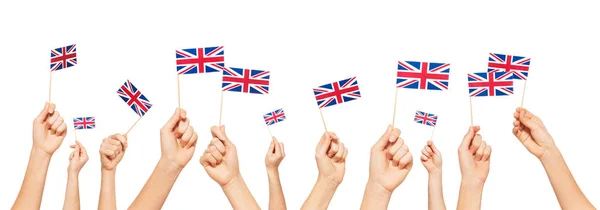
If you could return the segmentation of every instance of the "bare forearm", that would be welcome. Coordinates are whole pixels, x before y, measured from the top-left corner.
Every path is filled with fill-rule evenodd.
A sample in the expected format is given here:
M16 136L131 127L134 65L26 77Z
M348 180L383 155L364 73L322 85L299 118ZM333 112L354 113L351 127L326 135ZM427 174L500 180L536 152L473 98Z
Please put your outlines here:
M457 210L477 210L481 209L481 201L482 197L483 183L470 181L471 180L463 180L460 187L459 198L457 206Z
M562 209L570 210L569 209L585 210L588 209L595 209L593 206L580 189L558 149L552 149L540 159L545 169L551 184Z
M439 172L435 172L429 173L428 190L428 209L431 210L446 210L446 208L443 196L442 181L442 171L437 171Z
M80 208L79 183L78 185L78 174L69 172L65 197L63 208L65 210L79 210Z
M102 176L101 181L101 187L99 200L98 207L99 210L116 210L117 206L116 205L116 194L115 183L116 169L110 170L106 170L102 169L101 176Z
M365 189L363 200L361 206L360 210L372 210L387 209L389 204L390 198L392 193L386 190L380 185L374 182L369 181Z
M39 151L32 149L28 165L22 185L19 193L12 208L13 209L39 209L41 204L44 187L49 164L51 157L41 151Z
M129 209L160 209L163 205L178 176L182 169L169 162L161 159L150 177L143 188L140 193L135 200L131 205Z
M280 180L279 173L277 169L272 169L274 170L268 170L269 188L269 209L272 210L285 210L287 209L285 199L282 188Z
M244 209L255 210L253 209L261 210L245 183L241 175L237 175L239 176L233 178L230 182L222 187L223 190L231 205L233 209Z
M327 209L328 206L337 188L338 184L330 180L323 178L319 177L309 196L303 205L301 209L306 210Z

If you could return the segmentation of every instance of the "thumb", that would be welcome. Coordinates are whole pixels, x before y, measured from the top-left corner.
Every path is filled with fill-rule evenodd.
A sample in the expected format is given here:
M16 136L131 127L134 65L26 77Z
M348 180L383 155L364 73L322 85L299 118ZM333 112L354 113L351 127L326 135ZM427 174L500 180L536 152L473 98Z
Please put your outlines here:
M321 138L318 144L317 151L317 153L323 155L327 155L326 153L330 146L332 141L332 135L329 133L331 132L325 132Z
M275 153L275 140L274 138L271 142L270 146L268 150L268 154L272 154Z
M49 103L46 102L43 109L42 110L36 118L35 121L38 123L42 123L46 120L50 113L49 112Z
M181 112L179 108L177 108L172 116L167 122L164 126L163 129L167 129L168 131L172 131L178 123L180 121L181 117Z
M385 148L389 143L389 139L393 129L391 125L388 125L388 126L385 132L379 140L375 143L374 148L375 148L380 151L383 151Z
M525 109L521 109L520 112L519 118L518 120L525 126L531 130L535 130L538 126L534 121L533 118L533 114L527 110Z
M464 137L462 142L460 146L460 149L468 150L469 146L470 146L471 142L476 134L480 129L480 127L478 126L471 126L469 129L469 130L465 136Z

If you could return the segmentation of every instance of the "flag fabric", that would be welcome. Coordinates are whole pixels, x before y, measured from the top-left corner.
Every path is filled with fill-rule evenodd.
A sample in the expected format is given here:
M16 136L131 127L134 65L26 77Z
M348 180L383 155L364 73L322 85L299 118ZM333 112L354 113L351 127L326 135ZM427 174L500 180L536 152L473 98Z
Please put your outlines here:
M502 72L482 72L480 73L469 73L468 78L469 92L471 97L486 96L496 96L513 95L513 82L510 73Z
M506 55L502 54L490 53L488 64L488 72L505 72L510 74L510 79L517 80L527 80L530 63L531 58L520 56Z
M51 50L50 57L50 67L51 71L55 71L63 69L74 66L77 64L76 45L74 44L72 45L71 45Z
M438 116L434 114L421 111L418 111L417 109L414 120L417 123L435 127L437 123Z
M361 98L361 96L358 84L355 76L350 78L323 85L313 89L314 94L316 98L319 108L326 107L354 100Z
M286 118L285 114L283 109L279 109L268 113L263 116L266 124L268 126L272 125L276 123L284 121Z
M268 94L269 86L270 72L261 70L247 69L228 67L223 69L222 88L223 91L241 92L245 93L260 94Z
M141 117L145 115L148 110L153 106L146 97L145 97L128 79L120 88L117 92L121 99L134 111Z
M398 61L397 80L397 87L400 88L416 89L431 90L448 90L450 69L450 64L446 63L421 62L409 61Z
M178 74L192 74L203 73L218 72L224 68L224 51L223 46L218 46L214 47L196 48L184 49L176 50L176 66Z
M87 129L94 129L96 126L95 117L78 117L73 119L74 125L74 129L78 130Z

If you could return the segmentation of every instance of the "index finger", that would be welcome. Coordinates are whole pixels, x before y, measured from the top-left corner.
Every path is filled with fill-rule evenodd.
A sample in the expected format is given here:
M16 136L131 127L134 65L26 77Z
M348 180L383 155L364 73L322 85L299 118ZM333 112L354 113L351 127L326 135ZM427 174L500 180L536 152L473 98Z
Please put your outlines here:
M461 144L460 147L462 149L468 150L469 146L470 146L471 142L476 134L480 129L480 127L478 126L471 126L469 129L469 130L466 135L465 135Z

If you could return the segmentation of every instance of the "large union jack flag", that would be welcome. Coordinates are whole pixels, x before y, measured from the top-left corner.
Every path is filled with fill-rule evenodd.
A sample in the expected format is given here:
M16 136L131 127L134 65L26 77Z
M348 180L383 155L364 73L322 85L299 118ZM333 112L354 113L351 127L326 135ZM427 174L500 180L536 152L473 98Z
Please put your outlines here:
M438 116L434 114L421 111L418 111L417 109L414 120L417 123L435 127L437 123Z
M351 101L357 99L361 97L358 84L356 77L350 78L331 83L326 84L313 89L319 108L327 107L345 102Z
M448 90L450 69L450 64L444 63L423 62L407 61L398 61L397 80L397 87L400 88L433 90Z
M229 67L223 69L222 88L223 91L228 91L248 93L259 94L268 94L269 86L270 72L268 71L248 69L236 68Z
M78 130L87 129L94 129L96 126L95 117L78 117L73 119L74 125L74 129Z
M505 72L510 74L510 79L517 80L527 80L528 73L531 59L527 57L490 53L488 64L488 72Z
M218 46L216 47L194 48L176 50L176 66L178 74L192 74L203 73L218 72L224 68L224 51L223 46Z
M471 97L486 96L494 96L513 95L513 82L510 73L502 72L482 72L480 73L469 73L468 78L469 92Z
M153 106L146 97L128 80L120 87L120 88L117 92L118 94L128 106L130 106L132 110L136 112L140 117L145 115L148 110Z
M266 125L272 125L276 123L284 121L286 118L285 114L283 110L284 109L279 109L268 113L263 116L265 121Z
M76 45L74 44L72 45L71 45L51 50L50 59L50 67L51 71L55 71L74 66L77 64L76 49Z

